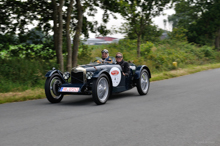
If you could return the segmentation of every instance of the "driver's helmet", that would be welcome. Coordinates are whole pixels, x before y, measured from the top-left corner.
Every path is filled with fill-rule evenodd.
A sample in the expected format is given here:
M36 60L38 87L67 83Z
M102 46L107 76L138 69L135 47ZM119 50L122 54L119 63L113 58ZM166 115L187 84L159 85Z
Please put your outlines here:
M107 49L105 49L100 52L102 53L109 53Z

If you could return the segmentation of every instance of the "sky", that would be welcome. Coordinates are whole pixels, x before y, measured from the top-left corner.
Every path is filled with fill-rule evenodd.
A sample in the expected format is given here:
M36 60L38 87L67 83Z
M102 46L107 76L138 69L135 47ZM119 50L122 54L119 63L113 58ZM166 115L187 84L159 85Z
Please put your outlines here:
M168 15L171 15L175 13L176 12L172 9L166 9L168 10L164 10L164 15L161 15L157 17L153 18L153 23L156 25L160 28L165 29L171 31L172 31L172 26L168 24L166 26L166 28L165 28L163 20L166 19L167 19ZM109 22L107 24L107 28L110 29L114 26L115 27L119 28L123 22L125 22L122 17L118 14L115 15L119 18L117 19L113 19L111 16ZM96 21L101 22L102 18L102 15L103 11L99 9L98 12L94 18L89 18L89 20L98 20ZM119 34L120 33L116 34L112 34L107 36L118 38L123 38L124 36L124 34ZM91 38L95 38L96 34L92 33L90 33L89 36Z

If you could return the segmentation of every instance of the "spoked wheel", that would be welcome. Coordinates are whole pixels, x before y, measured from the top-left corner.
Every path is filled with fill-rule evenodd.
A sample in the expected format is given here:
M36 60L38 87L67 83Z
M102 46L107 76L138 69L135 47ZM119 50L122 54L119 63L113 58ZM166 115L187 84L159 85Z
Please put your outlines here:
M47 78L45 85L45 93L48 100L49 101L52 103L59 103L62 99L63 98L63 94L58 92L59 87L61 86L62 82L61 77L60 79L59 74L56 73L51 76L52 77Z
M141 72L140 78L137 80L137 89L140 95L146 95L148 93L150 85L149 77L148 73L146 69L143 69Z
M102 74L98 79L93 81L92 94L94 102L98 105L103 104L105 104L107 101L110 95L110 93L109 78L104 74Z

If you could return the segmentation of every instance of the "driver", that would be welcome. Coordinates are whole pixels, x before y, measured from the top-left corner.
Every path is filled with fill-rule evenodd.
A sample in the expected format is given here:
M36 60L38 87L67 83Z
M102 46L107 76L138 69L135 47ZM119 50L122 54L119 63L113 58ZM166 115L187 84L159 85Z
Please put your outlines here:
M105 49L101 51L102 55L102 62L105 62L112 63L112 59L109 57L109 53L107 49Z

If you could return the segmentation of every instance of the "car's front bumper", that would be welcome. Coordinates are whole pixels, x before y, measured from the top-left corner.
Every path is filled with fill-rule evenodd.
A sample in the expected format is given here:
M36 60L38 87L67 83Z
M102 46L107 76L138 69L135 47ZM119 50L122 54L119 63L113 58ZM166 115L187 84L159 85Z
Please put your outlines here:
M59 87L58 92L60 92L64 94L91 94L91 93L88 89L87 85L85 84L74 84L67 83L63 84Z

